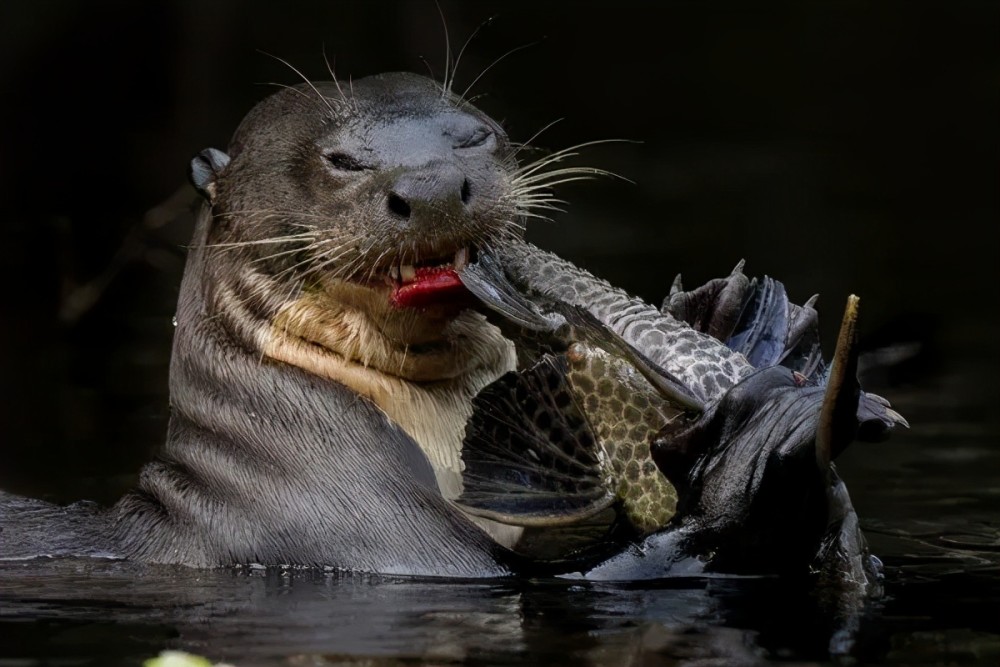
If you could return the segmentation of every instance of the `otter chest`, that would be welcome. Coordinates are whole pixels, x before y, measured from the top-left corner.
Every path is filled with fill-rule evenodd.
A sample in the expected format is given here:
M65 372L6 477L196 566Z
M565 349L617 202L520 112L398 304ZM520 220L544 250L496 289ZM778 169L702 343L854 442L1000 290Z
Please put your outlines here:
M447 333L448 344L430 354L413 347L400 346L387 339L369 317L303 299L286 306L276 319L264 346L267 356L295 365L338 382L371 401L418 443L433 466L439 487L446 498L453 499L461 493L461 450L465 425L472 412L471 401L480 390L516 366L515 346L479 314L466 311L453 322Z
M394 379L388 381L390 391L388 395L372 397L392 421L404 429L420 446L432 464L440 490L446 498L453 499L462 493L461 474L462 470L461 451L466 424L472 412L471 400L480 390L501 375L493 369L483 369L476 373L444 382L420 384Z

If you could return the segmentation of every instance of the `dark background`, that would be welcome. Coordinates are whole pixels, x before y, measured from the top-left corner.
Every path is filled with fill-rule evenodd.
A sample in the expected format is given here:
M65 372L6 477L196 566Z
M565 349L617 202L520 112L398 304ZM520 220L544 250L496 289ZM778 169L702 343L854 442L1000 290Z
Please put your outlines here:
M533 143L550 150L600 138L639 140L587 149L582 162L621 174L635 183L605 180L560 189L572 206L552 224L534 223L531 237L619 285L659 303L677 271L693 286L748 258L748 272L778 276L799 302L819 291L826 334L832 338L846 294L860 293L866 346L917 341L919 354L870 380L882 393L920 398L903 401L914 427L943 417L972 427L997 421L998 321L998 138L1000 75L998 6L984 2L783 3L657 2L441 2L456 51L478 25L492 16L462 58L455 89L462 90L501 54L525 44L476 82L477 105L505 124L513 140L526 140L551 121L564 118ZM168 411L167 374L173 310L191 219L175 215L194 200L184 178L190 156L208 146L224 148L241 117L274 88L261 82L298 83L297 75L261 51L284 58L312 78L325 79L324 44L343 79L397 69L442 75L445 48L440 16L432 2L122 2L67 0L0 3L0 265L3 300L0 348L0 488L66 501L84 496L112 502L163 440Z

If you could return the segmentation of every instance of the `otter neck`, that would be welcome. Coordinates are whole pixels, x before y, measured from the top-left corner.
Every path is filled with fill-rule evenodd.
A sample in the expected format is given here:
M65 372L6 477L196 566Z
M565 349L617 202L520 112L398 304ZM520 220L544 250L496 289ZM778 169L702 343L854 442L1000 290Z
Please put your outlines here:
M344 364L412 383L433 383L453 381L495 364L501 349L510 345L495 329L471 313L438 313L395 308L389 302L386 289L372 288L341 281L309 288L298 298L282 305L272 320L270 343L264 353L279 359L288 353L284 348L291 346L307 353L305 358L298 355L296 364L316 373L331 358ZM371 397L365 390L358 393Z
M391 419L417 441L434 466L439 486L446 497L453 498L461 493L461 445L465 424L471 414L471 400L482 388L516 366L513 344L480 314L468 309L450 318L427 316L419 312L394 309L377 289L341 283L310 291L281 307L274 319L263 350L264 355L338 382L375 403Z
M465 426L472 413L472 399L480 390L516 366L515 346L479 313L467 309L451 319L424 318L418 312L380 312L357 300L356 287L340 285L331 290L310 293L282 307L275 318L263 354L342 384L371 401L418 443L432 465L441 494L452 500L462 493L462 468L461 452ZM498 542L510 547L519 539L521 529L472 518Z

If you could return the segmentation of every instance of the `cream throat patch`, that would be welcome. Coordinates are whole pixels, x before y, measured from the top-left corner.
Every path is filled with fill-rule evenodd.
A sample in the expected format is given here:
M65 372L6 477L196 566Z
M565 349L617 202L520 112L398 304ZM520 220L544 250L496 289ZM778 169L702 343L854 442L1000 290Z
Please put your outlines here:
M266 356L340 383L371 401L417 442L431 463L443 497L454 500L462 493L462 470L461 451L465 425L472 412L471 400L482 388L516 366L514 345L480 314L469 309L442 323L422 318L418 314L378 304L384 297L379 290L353 285L337 285L334 290L312 291L283 306L273 320L270 335L262 351ZM477 520L494 538L510 547L521 533L521 529ZM357 289L371 293L370 299L358 299ZM339 298L345 289L353 292L352 298Z

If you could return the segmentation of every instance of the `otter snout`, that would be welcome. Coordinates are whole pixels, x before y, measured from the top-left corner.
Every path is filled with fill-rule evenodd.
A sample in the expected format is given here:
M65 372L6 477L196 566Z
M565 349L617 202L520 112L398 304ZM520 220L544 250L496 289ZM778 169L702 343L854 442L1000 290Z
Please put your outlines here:
M463 171L458 166L442 160L438 160L413 168L408 168L401 172L390 185L387 200L388 211L397 219L409 221L419 225L437 219L462 215L472 196L471 184Z

